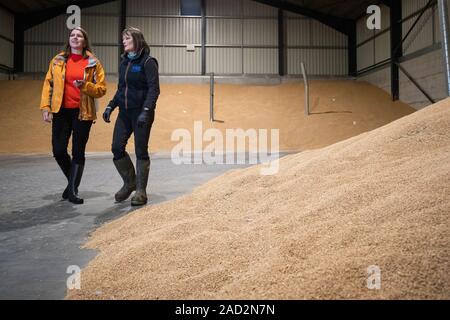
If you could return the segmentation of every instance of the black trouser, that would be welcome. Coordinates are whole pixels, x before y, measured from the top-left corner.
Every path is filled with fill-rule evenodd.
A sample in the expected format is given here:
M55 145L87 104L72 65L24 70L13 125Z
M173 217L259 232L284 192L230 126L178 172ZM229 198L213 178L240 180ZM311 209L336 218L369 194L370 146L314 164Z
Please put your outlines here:
M53 114L52 129L52 143L53 155L58 163L63 163L70 164L71 161L67 151L70 136L72 135L72 157L74 162L80 165L84 165L85 161L85 150L88 140L90 131L93 121L78 120L79 109L70 109L62 107L59 112Z
M139 108L132 108L134 109L120 110L115 124L113 136L112 148L112 152L114 156L114 160L119 160L125 156L127 142L133 132L134 132L134 137L136 158L140 160L149 160L148 145L151 128L154 120L155 110L150 111L151 115L149 124L139 128L137 125L137 118L142 110Z

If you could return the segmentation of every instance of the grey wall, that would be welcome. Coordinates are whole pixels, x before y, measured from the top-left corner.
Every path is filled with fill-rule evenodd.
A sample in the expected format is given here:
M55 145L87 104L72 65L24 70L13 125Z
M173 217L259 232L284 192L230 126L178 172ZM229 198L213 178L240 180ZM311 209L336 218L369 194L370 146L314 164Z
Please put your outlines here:
M316 76L344 76L348 75L348 61L347 36L313 19L292 13L286 12L285 14L287 22L286 28L287 50L287 73L290 75L301 75L301 62L305 63L308 74Z
M206 73L214 72L219 75L278 75L278 9L249 0L206 0ZM200 75L202 71L202 20L200 16L180 16L180 0L127 0L126 17L126 25L138 27L143 31L152 53L160 61L160 74L165 75ZM286 69L288 75L300 75L300 62L304 61L310 75L321 76L344 76L348 74L347 47L347 37L340 33L314 20L285 11ZM90 35L94 51L98 55L108 74L116 74L118 65L120 1L117 1L87 9L82 9L82 25ZM67 38L66 15L61 15L25 31L25 72L40 73L47 71L49 59L62 49ZM193 50L188 50L187 45L193 46Z
M389 9L387 6L381 5L381 16L382 20L381 25L381 30L369 30L366 25L367 17L362 18L357 21L357 68L359 72L373 65L389 58L390 56L390 28Z
M403 44L403 50L404 60L401 64L434 100L439 100L445 98L445 82L443 68L442 53L440 49L440 33L437 7L435 6L425 12L414 29ZM358 70L360 71L390 57L389 29L389 7L382 6L382 30L376 32L370 31L365 27L366 17L362 18L358 21L357 35L358 43ZM431 103L405 76L400 70L400 100L409 104L418 109L423 108ZM405 36L419 14L418 11L427 4L428 0L402 0L402 17L404 21L402 27L403 36ZM385 90L390 93L390 67L386 66L380 70L364 74L358 80L367 81Z
M137 27L142 30L148 43L150 46L152 55L158 58L161 74L201 74L201 17L184 17L180 15L180 5L178 0L156 0L152 1L140 0L127 0L126 19L126 25ZM194 51L188 51L186 47L189 44L194 45Z
M437 101L446 98L445 81L443 69L443 58L441 50L436 50L422 56L407 61L401 64L414 78L431 97ZM400 99L418 109L422 108L430 104L426 97L401 73L400 76Z
M89 34L92 49L101 61L105 69L106 73L113 74L117 73L118 67L118 43L119 21L119 1L109 3L81 10L81 25ZM68 36L68 30L66 26L66 15L60 15L25 31L24 42L25 42L24 55L24 72L39 73L46 72L51 58L64 49L65 44Z

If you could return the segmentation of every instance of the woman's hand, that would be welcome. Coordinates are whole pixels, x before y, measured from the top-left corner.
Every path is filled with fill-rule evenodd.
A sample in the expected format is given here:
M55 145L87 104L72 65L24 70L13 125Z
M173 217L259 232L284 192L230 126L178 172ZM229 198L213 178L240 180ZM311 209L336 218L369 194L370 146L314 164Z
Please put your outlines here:
M42 114L43 118L43 121L46 122L50 123L52 122L53 114L47 110L44 110Z
M103 114L103 119L106 123L110 123L110 119L111 113L113 110L113 108L109 106L107 106Z
M150 110L148 107L144 107L137 119L137 126L140 128L142 128L148 125L150 121Z
M74 86L78 88L80 88L84 85L86 81L84 80L74 80L73 83Z

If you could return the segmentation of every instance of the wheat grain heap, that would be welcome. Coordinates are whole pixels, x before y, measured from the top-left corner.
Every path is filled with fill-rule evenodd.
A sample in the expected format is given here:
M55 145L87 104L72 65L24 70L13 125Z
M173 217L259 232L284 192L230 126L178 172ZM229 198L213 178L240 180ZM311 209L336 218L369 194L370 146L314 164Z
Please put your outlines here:
M227 128L258 129L280 129L280 150L301 151L308 149L323 147L382 126L415 111L413 108L399 101L393 102L387 92L365 82L343 80L337 81L315 80L311 82L311 116L304 115L304 86L298 82L267 86L247 85L217 84L215 88L214 105L216 122L209 122L210 85L200 84L174 84L162 83L160 96L150 139L150 152L170 152L178 142L170 140L174 130L182 128L187 130L193 135L194 121L201 121L204 129L213 128L220 129L224 135ZM51 153L51 125L42 121L39 106L43 81L35 80L17 80L13 81L0 81L0 95L2 99L0 106L0 153ZM109 125L100 119L104 109L115 94L117 83L108 83L107 95L98 100L99 110L97 114L99 118L92 127L87 148L88 152L110 152L114 125L118 112L114 110ZM127 149L130 153L134 153L134 139L130 139ZM20 95L15 94L20 91Z
M450 243L450 98L382 127L321 149L307 151L285 157L280 162L280 172L272 176L260 176L260 166L231 171L196 189L193 193L169 202L148 206L101 227L93 233L86 247L100 250L98 255L81 273L81 289L68 292L69 299L345 299L349 298L390 299L450 299L449 253ZM381 290L367 289L367 267L377 265L381 271Z

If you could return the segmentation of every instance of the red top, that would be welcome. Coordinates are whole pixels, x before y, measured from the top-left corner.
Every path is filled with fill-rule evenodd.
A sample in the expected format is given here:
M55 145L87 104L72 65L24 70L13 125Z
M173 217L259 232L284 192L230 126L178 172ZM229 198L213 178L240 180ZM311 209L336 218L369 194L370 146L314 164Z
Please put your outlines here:
M80 104L80 89L74 86L73 81L76 80L84 80L84 72L85 68L88 64L88 58L83 58L83 56L78 54L70 54L66 66L66 70L64 88L63 107L68 108L79 108Z

